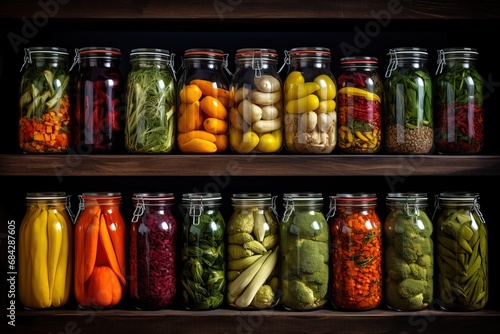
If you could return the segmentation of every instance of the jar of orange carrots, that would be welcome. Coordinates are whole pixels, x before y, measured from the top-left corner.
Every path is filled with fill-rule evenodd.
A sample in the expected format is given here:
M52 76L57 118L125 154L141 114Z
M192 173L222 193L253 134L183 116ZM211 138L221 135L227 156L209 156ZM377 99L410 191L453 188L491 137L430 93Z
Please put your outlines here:
M222 50L197 48L185 50L179 81L179 104L177 116L177 145L180 151L184 153L205 154L226 152L228 148L229 114L229 80L223 70L225 69L229 73L226 57Z
M330 298L333 306L338 310L361 311L374 309L378 307L382 299L382 226L376 211L376 195L372 193L345 193L330 197L330 210L327 216L330 220L332 265L330 293Z
M79 196L80 200L79 210L76 220L75 228L74 249L74 293L79 307L96 309L109 308L117 305L121 302L126 284L125 259L126 226L120 211L121 193L112 193L98 192L96 193L84 193Z

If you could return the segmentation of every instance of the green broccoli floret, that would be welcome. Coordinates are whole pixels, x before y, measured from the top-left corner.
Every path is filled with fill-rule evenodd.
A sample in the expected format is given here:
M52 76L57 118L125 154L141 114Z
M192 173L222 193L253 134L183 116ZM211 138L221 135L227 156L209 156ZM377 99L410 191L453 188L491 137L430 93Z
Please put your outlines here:
M414 231L405 231L402 233L396 233L394 238L396 250L399 252L404 261L408 263L415 263L420 256L431 254L432 250L432 239L429 237L424 237Z
M387 274L390 278L398 282L409 277L410 271L411 271L409 266L397 253L394 246L390 246L386 248L384 257L383 257Z
M427 283L426 281L422 280L413 279L409 278L410 279L403 280L398 286L398 291L400 295L406 298L411 298L413 297L421 294L423 296Z
M411 263L413 264L409 264L410 272L410 277L417 280L426 280L427 274L427 270L415 263Z
M283 283L283 302L288 308L295 309L299 309L304 310L316 308L315 301L315 297L313 291L306 285L302 281L298 280L294 280L290 281L286 280Z
M284 259L289 266L291 270L299 276L306 274L314 273L321 270L324 264L328 262L329 256L328 243L315 241L306 239L295 239L295 243L287 245L281 245L281 247L286 247L287 254L286 252Z
M403 297L399 292L398 283L390 279L386 279L384 287L385 294L385 302L388 307L392 309L406 311L415 310L420 310L423 306L423 294L419 294L408 298Z
M328 228L324 228L327 224L325 217L321 214L316 212L312 214L308 211L299 211L297 210L289 227L289 232L296 235L301 238L304 238L319 241L327 242L329 239L329 233Z
M429 270L433 268L433 257L428 254L427 254L420 256L417 260L417 264L426 269L427 270Z
M329 272L330 268L329 268L328 264L324 263L321 268L317 271L311 274L307 274L302 276L302 280L308 285L310 285L310 283L313 283L321 285L328 286L329 278Z
M271 286L269 285L262 285L258 290L252 302L252 305L258 308L267 308L271 306L274 302L275 298L275 294Z
M254 223L253 213L252 212L248 213L242 213L240 212L232 217L230 223L228 227L228 233L230 234L243 233L241 232L249 233L253 233Z

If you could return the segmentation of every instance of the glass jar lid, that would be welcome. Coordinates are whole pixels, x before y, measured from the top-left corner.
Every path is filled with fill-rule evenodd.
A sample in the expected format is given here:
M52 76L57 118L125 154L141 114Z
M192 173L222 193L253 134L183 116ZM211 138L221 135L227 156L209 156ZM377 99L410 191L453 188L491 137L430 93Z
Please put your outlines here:
M44 200L53 199L62 199L66 200L67 196L65 192L31 192L26 194L26 200L33 200L46 199Z
M21 72L28 64L32 64L33 60L42 60L63 61L67 61L69 56L67 49L59 47L50 47L41 46L37 47L25 48L24 62L21 68Z
M446 48L438 50L437 65L438 63L436 74L440 74L444 68L447 61L451 61L450 62L459 60L468 62L472 61L476 61L478 58L478 54L477 49L473 48L463 47L454 47L450 48Z
M223 61L224 57L224 55L223 51L219 49L205 48L190 48L192 49L187 49L184 54L184 59L205 59L218 60Z
M411 61L422 61L427 62L428 57L428 53L426 48L414 47L400 47L396 48L390 49L387 55L389 58L389 64L384 77L388 78L392 72L397 68L400 62Z
M400 192L396 193L388 193L386 197L386 204L390 206L391 204L396 206L401 205L410 205L420 207L426 207L428 204L428 200L427 193L411 192Z
M438 199L441 201L449 202L449 201L465 203L468 203L476 201L479 199L479 193L475 192L442 192L438 195Z
M205 193L199 192L201 193L187 193L183 194L182 199L183 204L204 204L202 203L211 204L219 204L222 198L220 193Z
M299 192L295 193L286 193L283 195L284 205L285 206L290 204L287 202L291 202L298 206L305 205L303 206L314 204L322 204L323 202L323 195L320 193Z
M331 199L335 201L337 205L342 206L346 205L351 206L358 206L375 205L376 203L377 197L375 193L339 193L335 196L331 196Z
M164 49L150 48L134 48L136 49L132 49L130 54L131 60L136 59L150 59L162 61L168 61L172 58L169 51Z
M360 56L352 56L350 57L344 57L340 59L341 68L345 69L346 68L350 68L354 67L359 68L378 68L378 60L376 57Z
M235 58L235 62L246 61L250 61L255 59L259 59L264 60L268 62L273 62L277 63L278 59L278 55L276 51L277 50L265 48L241 48L236 51Z
M174 200L174 196L173 193L154 192L156 193L134 193L132 197L132 201L137 202L135 203L140 202L149 205L170 203Z
M91 59L91 58L112 59L119 59L121 56L121 52L119 48L111 47L85 47L83 48L77 49L77 53L79 53L80 58Z
M295 47L297 48L293 48L289 51L289 55L291 58L295 57L303 59L312 58L325 58L330 59L331 57L331 52L329 48L325 47Z

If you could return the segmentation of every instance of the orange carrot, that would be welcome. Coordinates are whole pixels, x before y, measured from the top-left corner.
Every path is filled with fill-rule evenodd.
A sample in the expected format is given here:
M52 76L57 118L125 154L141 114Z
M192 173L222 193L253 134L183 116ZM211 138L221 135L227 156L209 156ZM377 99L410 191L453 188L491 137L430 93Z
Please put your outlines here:
M89 209L88 209L81 212L78 217L74 232L75 246L74 280L74 289L75 297L78 303L82 306L87 306L87 299L85 291L84 269L85 247L85 238L88 227L92 222L94 213Z
M110 238L106 224L106 221L104 215L100 215L99 233L99 237L101 241L107 258L109 263L110 267L116 275L120 281L123 286L127 285L124 277L122 274L120 266L118 262L114 247Z
M84 255L84 283L88 280L94 268L97 254L97 246L99 234L99 220L100 214L97 214L93 217L92 222L88 226L85 232Z
M228 112L226 108L220 101L215 98L211 96L205 96L200 102L200 107L203 112L210 117L217 118L223 120L227 119L228 115Z
M195 80L191 80L190 84L193 84L199 87L203 94L203 95L207 96L211 96L215 98L221 97L225 97L229 98L229 91L218 86L216 82L213 82L208 80L198 79L193 79Z
M115 210L112 211L108 210L104 210L104 216L108 232L114 248L116 256L123 277L126 273L126 253L125 246L126 230L125 223L119 211Z
M216 136L213 134L203 130L194 130L192 131L183 133L179 133L177 137L178 143L180 145L184 144L190 140L195 138L199 138L207 140L212 142L216 142Z
M228 129L228 122L222 119L215 118L211 117L209 117L204 120L203 125L204 129L208 132L216 135L220 134L224 134L227 133Z

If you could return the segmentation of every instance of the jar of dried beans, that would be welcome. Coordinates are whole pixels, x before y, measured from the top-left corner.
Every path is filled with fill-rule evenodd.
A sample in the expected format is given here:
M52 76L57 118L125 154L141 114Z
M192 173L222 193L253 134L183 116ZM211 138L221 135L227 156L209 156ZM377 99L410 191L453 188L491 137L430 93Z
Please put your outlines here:
M346 57L341 59L341 66L342 70L338 80L337 108L338 112L338 145L342 152L347 153L375 153L380 150L382 143L382 107L383 87L382 80L377 71L378 66L378 62L377 58L371 57Z
M339 194L330 197L330 211L327 216L330 220L331 246L331 262L332 270L331 274L330 297L332 303L335 308L341 310L361 311L374 309L378 307L382 299L382 225L376 212L377 198L375 194L367 193L356 193L354 194Z
M227 298L229 305L241 309L267 309L276 305L279 300L278 256L279 248L279 231L275 206L275 198L267 193L242 193L233 195L232 199L233 207L233 212L227 224L227 241L228 261L227 280L228 284L227 293Z
M482 78L476 68L478 53L475 48L447 48L438 51L438 67L435 80L435 97L436 113L435 117L436 139L436 145L439 153L446 154L476 154L481 152L483 148L484 132L483 87Z
M179 81L179 104L177 122L177 142L179 150L184 153L200 153L205 154L227 152L229 141L228 135L229 129L229 80L224 71L231 73L227 69L227 58L221 49L200 49L186 49L183 58L182 70Z
M335 98L337 92L336 81L330 67L331 57L330 49L322 47L298 47L286 52L285 64L289 64L289 71L284 82L284 121L285 147L290 153L309 154L330 154L334 149L337 142L337 119Z
M434 288L433 279L434 258L433 235L433 225L427 213L427 193L389 193L386 198L387 215L383 224L384 236L384 278L383 291L385 303L388 308L401 311L413 311L428 308L433 299Z
M74 292L78 305L82 308L109 308L117 305L121 302L126 285L126 252L125 248L126 236L126 226L120 211L121 201L121 193L116 193L98 192L94 193L83 193L80 197L80 205L75 226Z
M177 291L177 279L176 272L178 224L173 212L174 197L172 193L138 193L133 195L132 200L135 209L129 228L129 262L130 284L129 289L132 302L137 309L165 309L173 304Z
M231 103L230 116L230 147L233 152L242 154L249 153L276 153L281 149L283 140L283 110L282 83L277 70L278 56L274 49L256 49L247 48L237 50L235 57L236 69L230 84L230 99Z
M385 96L384 102L385 108L384 146L388 153L401 154L427 154L431 152L434 142L433 117L433 96L431 75L427 69L428 54L426 49L414 47L401 47L389 50L389 64L385 75L386 79L384 84Z
M488 252L488 231L486 223L480 209L478 193L458 192L445 192L436 196L436 209L434 215L436 246L435 250L436 270L436 277L439 305L442 309L453 311L473 311L483 309L487 304L489 295Z
M28 193L26 197L27 210L22 220L19 232L18 258L19 264L18 268L19 272L18 288L20 302L27 309L43 309L64 307L73 295L72 283L73 277L73 218L70 211L69 198L65 193L57 193L43 192L41 193Z
M181 281L182 291L180 299L182 305L188 310L209 310L218 308L224 302L226 293L226 260L225 237L226 224L220 210L222 198L219 193L187 193L182 196L183 212L182 250L181 259Z
M315 310L324 307L328 300L328 290L330 273L329 262L330 257L329 244L329 232L326 218L323 212L323 198L321 193L289 193L283 195L283 203L285 210L280 225L280 281L282 303L286 310L303 311Z
M68 54L65 48L51 47L34 47L25 49L24 63L21 70L25 69L20 83L19 94L19 106L20 110L19 127L19 145L23 153L65 153L69 151L71 136L71 126L72 112L71 108L72 103L70 99L71 93L70 77L68 69Z
M118 48L106 47L87 47L76 50L75 61L72 67L78 64L80 68L76 79L74 124L75 128L73 132L73 143L77 152L92 153L107 153L123 151L124 142L125 108L125 82L119 67L121 59L121 52Z

